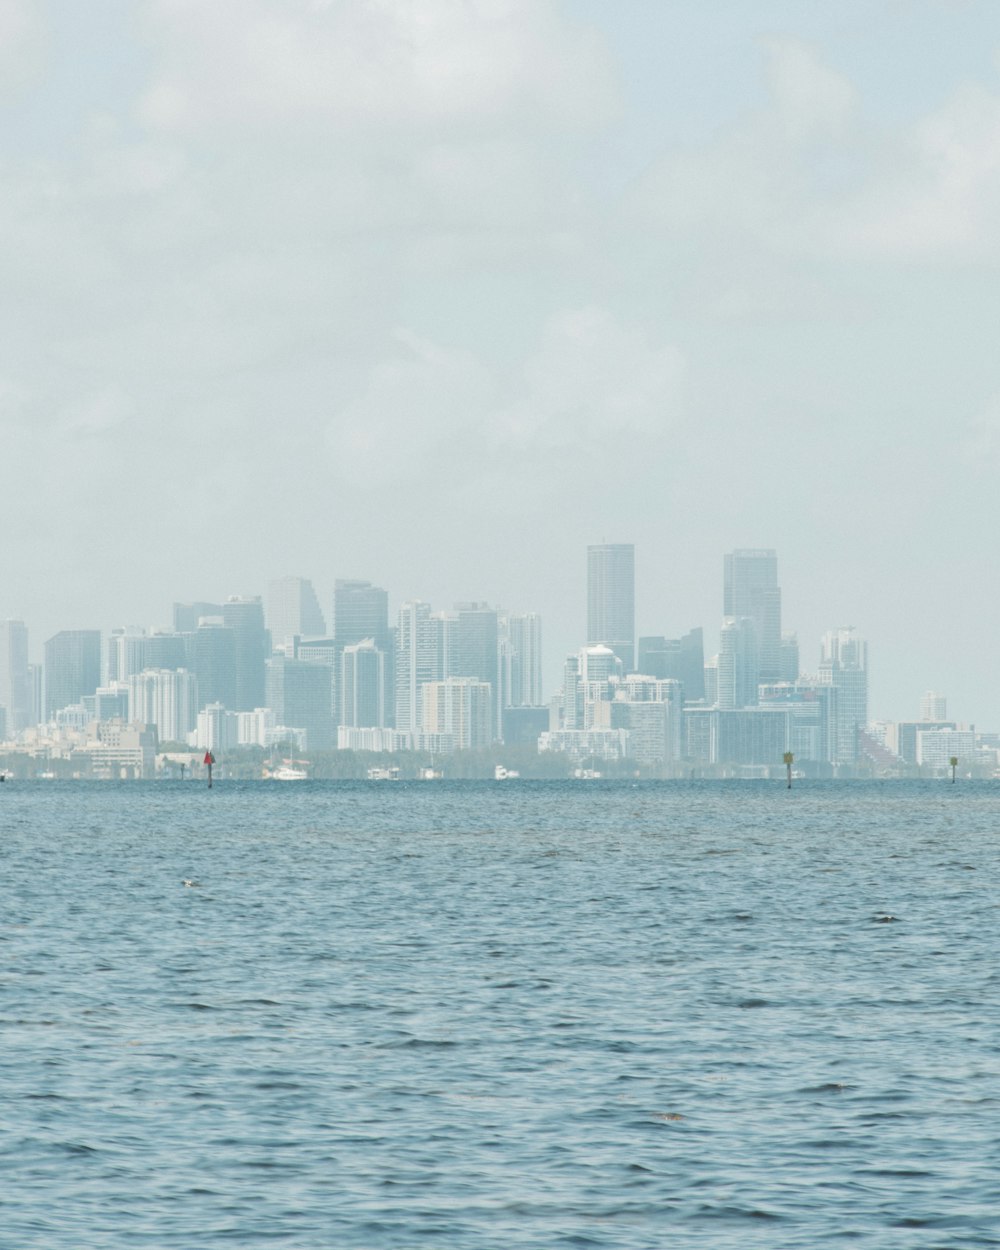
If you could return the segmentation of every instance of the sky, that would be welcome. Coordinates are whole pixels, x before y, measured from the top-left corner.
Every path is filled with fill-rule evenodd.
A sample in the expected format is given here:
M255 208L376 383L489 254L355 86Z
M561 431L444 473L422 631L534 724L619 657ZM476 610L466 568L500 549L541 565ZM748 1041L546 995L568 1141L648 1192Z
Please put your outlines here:
M953 717L1000 730L1000 603L995 552L1000 521L1000 5L971 0L247 0L0 0L0 487L3 509L0 615L27 621L35 654L57 629L170 623L172 601L264 593L270 578L310 576L328 612L335 577L362 577L440 609L470 598L543 614L548 685L554 685L564 656L584 643L587 543L636 543L638 633L675 635L702 624L711 652L722 613L722 553L741 546L777 549L786 629L798 632L804 669L814 668L823 631L852 624L869 640L873 717L914 718L924 690L945 691Z

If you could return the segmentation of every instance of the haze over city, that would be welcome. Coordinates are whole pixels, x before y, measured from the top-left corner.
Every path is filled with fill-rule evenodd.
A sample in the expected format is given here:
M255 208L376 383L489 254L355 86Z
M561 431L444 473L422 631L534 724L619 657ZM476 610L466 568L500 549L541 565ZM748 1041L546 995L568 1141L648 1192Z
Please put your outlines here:
M994 560L1000 386L995 340L1000 195L1000 10L983 2L600 4L597 0L377 3L132 1L0 0L0 312L6 349L0 367L5 554L0 616L28 622L34 659L58 629L169 623L172 602L257 594L286 573L311 577L325 605L336 578L369 578L399 602L485 600L544 617L547 692L584 633L587 543L636 543L637 633L675 637L700 624L716 651L723 552L751 546L780 552L784 627L798 632L804 670L815 668L821 634L850 623L869 641L871 716L912 718L924 690L944 690L958 719L997 728Z

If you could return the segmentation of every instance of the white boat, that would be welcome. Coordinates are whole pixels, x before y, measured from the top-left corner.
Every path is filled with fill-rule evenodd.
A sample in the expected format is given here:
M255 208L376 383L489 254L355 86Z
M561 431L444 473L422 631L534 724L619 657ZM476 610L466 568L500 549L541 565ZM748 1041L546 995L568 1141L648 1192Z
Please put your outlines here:
M271 780L288 781L299 781L308 779L308 774L305 770L287 765L282 765L271 771L269 775Z

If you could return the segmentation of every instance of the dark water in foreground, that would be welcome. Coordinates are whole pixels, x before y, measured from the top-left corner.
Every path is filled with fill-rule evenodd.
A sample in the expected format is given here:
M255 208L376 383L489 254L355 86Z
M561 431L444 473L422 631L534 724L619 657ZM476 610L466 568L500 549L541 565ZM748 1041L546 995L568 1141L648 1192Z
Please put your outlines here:
M13 783L0 790L0 1247L172 1247L391 1248L601 1247L964 1247L1000 1245L1000 784L977 783L755 783L506 783L381 783L129 784Z

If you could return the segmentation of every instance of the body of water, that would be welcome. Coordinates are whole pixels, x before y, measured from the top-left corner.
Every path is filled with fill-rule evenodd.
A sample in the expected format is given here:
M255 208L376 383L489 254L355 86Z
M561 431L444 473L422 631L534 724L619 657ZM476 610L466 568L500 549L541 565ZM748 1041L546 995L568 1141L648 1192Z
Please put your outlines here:
M0 786L0 1248L27 1249L274 1247L351 1250L545 1248L968 1247L1000 1245L1000 784L994 783L691 783L216 783L39 783Z

